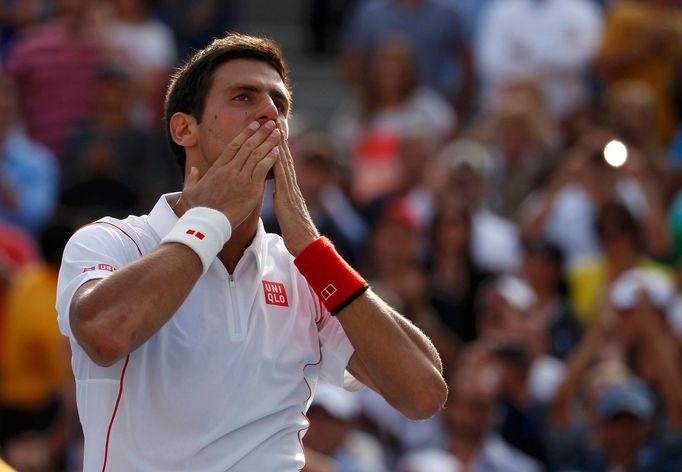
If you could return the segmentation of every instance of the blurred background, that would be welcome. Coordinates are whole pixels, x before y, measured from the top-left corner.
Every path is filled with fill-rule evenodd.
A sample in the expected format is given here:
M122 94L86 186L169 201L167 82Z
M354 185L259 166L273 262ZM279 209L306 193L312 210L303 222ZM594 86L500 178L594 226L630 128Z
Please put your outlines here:
M305 439L308 472L681 471L682 465L682 2L675 0L302 0L288 2L201 0L0 0L0 457L20 471L81 471L82 444L67 342L58 331L54 306L57 273L64 244L77 227L100 217L147 213L161 193L181 189L180 172L165 144L161 109L168 76L191 52L228 30L266 35L280 42L291 69L294 97L290 136L300 185L317 226L371 282L372 287L431 337L443 359L451 394L445 409L429 421L409 422L370 390L355 395L321 384L309 412L311 424ZM271 232L278 229L267 194L262 218Z

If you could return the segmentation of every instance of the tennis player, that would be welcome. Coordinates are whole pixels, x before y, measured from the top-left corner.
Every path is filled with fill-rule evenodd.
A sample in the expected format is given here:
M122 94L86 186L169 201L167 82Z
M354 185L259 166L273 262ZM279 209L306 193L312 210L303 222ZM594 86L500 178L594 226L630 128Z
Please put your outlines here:
M278 47L268 39L234 34L215 40L188 60L173 76L165 99L169 143L186 176L182 192L162 196L149 214L121 220L105 217L77 231L66 247L59 277L57 304L60 329L71 341L79 413L85 436L85 471L162 471L294 471L305 467L301 439L309 425L305 416L319 378L348 389L371 387L409 418L427 418L443 406L447 395L439 357L430 341L418 329L379 298L315 228L298 187L287 139L291 94L286 64ZM274 207L283 235L267 234L259 217L267 175L275 175Z

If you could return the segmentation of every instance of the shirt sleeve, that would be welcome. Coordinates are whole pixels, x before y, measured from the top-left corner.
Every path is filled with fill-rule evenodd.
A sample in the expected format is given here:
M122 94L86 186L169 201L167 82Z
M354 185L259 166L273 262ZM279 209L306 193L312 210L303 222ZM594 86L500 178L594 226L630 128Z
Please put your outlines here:
M69 319L69 311L72 298L79 287L89 280L106 278L122 267L135 260L142 255L138 245L130 235L133 231L123 223L101 220L79 229L70 239L65 248L59 273L56 300L56 307L58 315L58 323L61 331L64 335L72 337Z
M322 359L319 374L320 378L336 386L342 387L347 390L354 391L361 389L364 385L352 376L346 369L349 361L354 351L354 349L337 318L333 317L320 302L321 318L318 324L318 329L321 347Z

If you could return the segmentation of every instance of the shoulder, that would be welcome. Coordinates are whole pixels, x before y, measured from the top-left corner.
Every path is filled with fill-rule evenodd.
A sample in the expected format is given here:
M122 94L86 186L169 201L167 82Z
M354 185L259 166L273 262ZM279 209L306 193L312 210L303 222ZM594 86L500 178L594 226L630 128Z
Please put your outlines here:
M134 257L140 256L149 250L154 238L151 230L148 225L146 216L131 216L124 219L105 217L83 226L76 231L67 244L65 251L72 250L76 247L85 247L101 249L108 248L118 253L127 253Z

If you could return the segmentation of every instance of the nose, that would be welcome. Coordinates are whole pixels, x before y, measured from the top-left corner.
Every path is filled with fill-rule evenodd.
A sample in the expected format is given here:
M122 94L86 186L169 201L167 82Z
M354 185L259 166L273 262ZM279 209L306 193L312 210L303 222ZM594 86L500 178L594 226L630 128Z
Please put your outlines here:
M277 107L272 97L266 95L263 99L257 112L257 120L262 124L270 120L271 120L278 124L279 112Z

